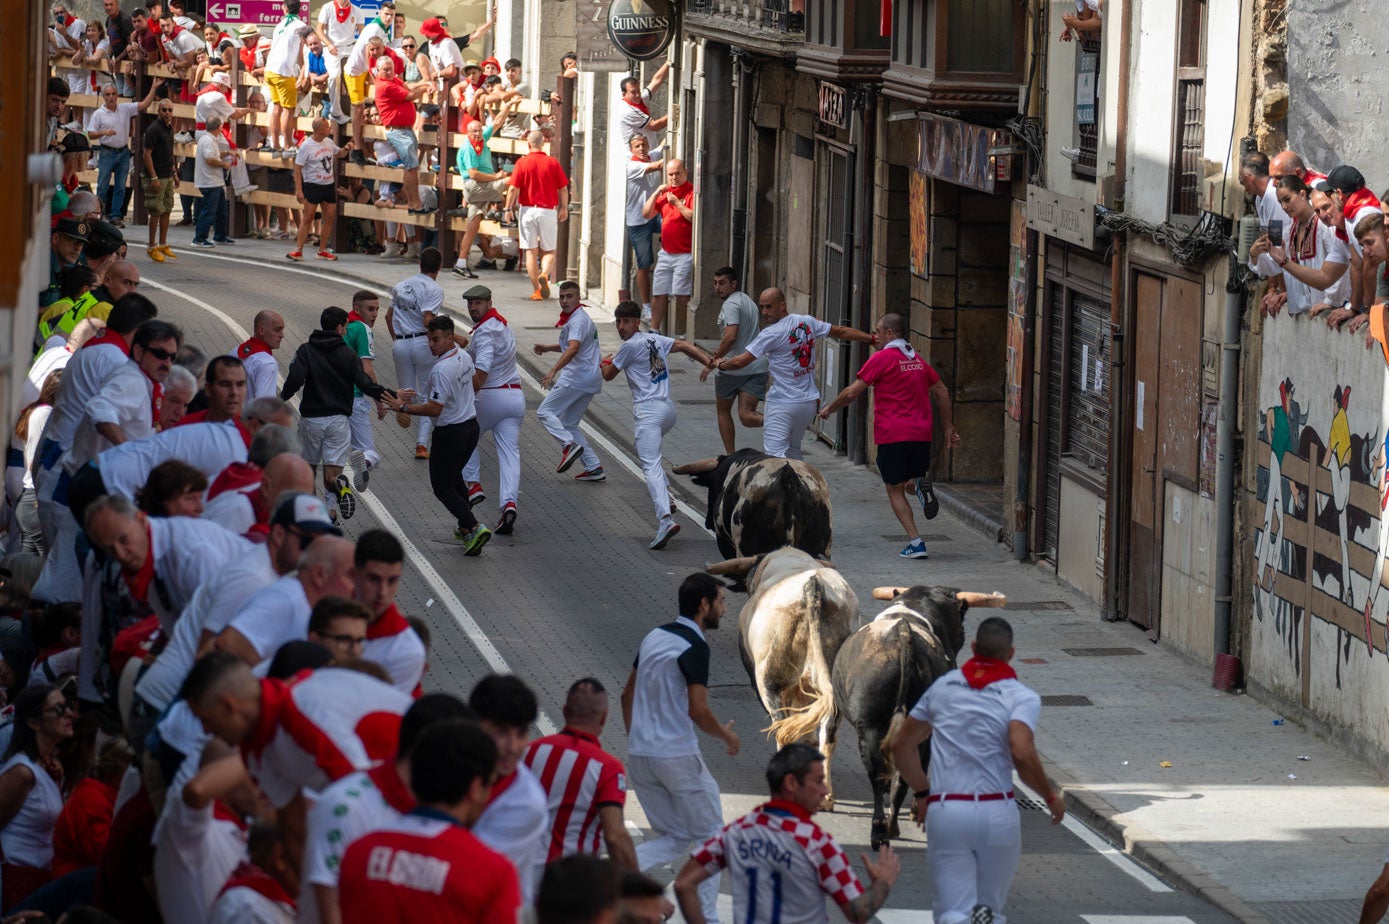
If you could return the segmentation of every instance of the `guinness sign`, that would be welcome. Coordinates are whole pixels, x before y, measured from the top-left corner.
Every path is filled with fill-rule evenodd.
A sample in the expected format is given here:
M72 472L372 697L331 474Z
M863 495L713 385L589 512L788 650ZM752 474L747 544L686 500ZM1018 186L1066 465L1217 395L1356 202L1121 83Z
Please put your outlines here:
M608 33L614 45L627 57L638 60L651 60L664 52L678 31L678 9L673 0L611 0L607 22Z

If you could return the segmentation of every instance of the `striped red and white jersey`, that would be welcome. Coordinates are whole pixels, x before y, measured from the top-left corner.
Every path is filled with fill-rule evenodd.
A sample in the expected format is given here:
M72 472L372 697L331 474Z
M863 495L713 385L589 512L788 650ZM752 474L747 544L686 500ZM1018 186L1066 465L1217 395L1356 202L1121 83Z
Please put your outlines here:
M832 837L811 820L811 815L795 803L774 799L731 823L692 854L694 859L713 874L727 867L731 877L735 920L756 924L825 924L828 919L823 898L827 894L842 908L865 891L848 860Z
M624 767L620 760L604 751L598 738L571 727L566 727L558 733L531 742L524 761L538 778L547 795L551 824L551 835L546 862L576 854L599 854L603 834L598 809L604 805L626 806L626 780Z

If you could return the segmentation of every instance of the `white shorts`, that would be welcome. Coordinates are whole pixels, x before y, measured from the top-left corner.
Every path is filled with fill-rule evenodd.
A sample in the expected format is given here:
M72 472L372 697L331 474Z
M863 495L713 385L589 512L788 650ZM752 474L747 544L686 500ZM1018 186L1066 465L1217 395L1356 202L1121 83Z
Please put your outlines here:
M349 417L336 415L324 417L300 417L299 429L303 450L303 458L311 465L345 466L350 453L351 441Z
M693 290L693 261L692 254L672 254L663 250L658 253L653 276L652 291L653 296L690 296Z
M529 207L522 206L519 213L518 228L519 243L522 249L538 249L543 252L552 252L556 250L558 231L557 213L554 208Z

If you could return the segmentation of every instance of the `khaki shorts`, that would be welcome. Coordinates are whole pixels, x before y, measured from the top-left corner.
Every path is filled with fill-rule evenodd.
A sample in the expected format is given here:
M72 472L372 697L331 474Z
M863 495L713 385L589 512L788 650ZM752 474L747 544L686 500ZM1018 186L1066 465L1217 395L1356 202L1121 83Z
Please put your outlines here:
M269 91L270 102L286 109L295 109L298 104L298 91L296 78L279 75L267 70L264 74L264 81Z
M357 75L344 74L343 79L347 87L351 105L355 106L363 104L366 99L366 93L367 73Z
M176 177L163 178L147 177L144 181L144 194L145 208L148 213L156 215L168 214L172 211L175 199L175 190L178 181Z
M485 214L487 205L504 202L507 180L504 178L490 182L479 182L467 177L463 182L463 190L467 205L467 219L471 219Z

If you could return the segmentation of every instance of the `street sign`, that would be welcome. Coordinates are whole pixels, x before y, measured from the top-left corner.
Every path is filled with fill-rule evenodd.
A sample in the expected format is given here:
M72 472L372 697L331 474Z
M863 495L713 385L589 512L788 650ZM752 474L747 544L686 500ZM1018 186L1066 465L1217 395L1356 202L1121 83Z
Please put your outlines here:
M819 86L819 118L822 123L836 128L848 130L848 117L846 101L847 95L845 88L822 80Z
M259 25L277 25L283 17L283 6L280 0L207 0L207 18L219 24L228 23L245 23Z
M1027 189L1026 222L1028 227L1041 233L1089 249L1094 249L1095 212L1093 204L1081 199L1060 194L1044 188L1029 184Z

